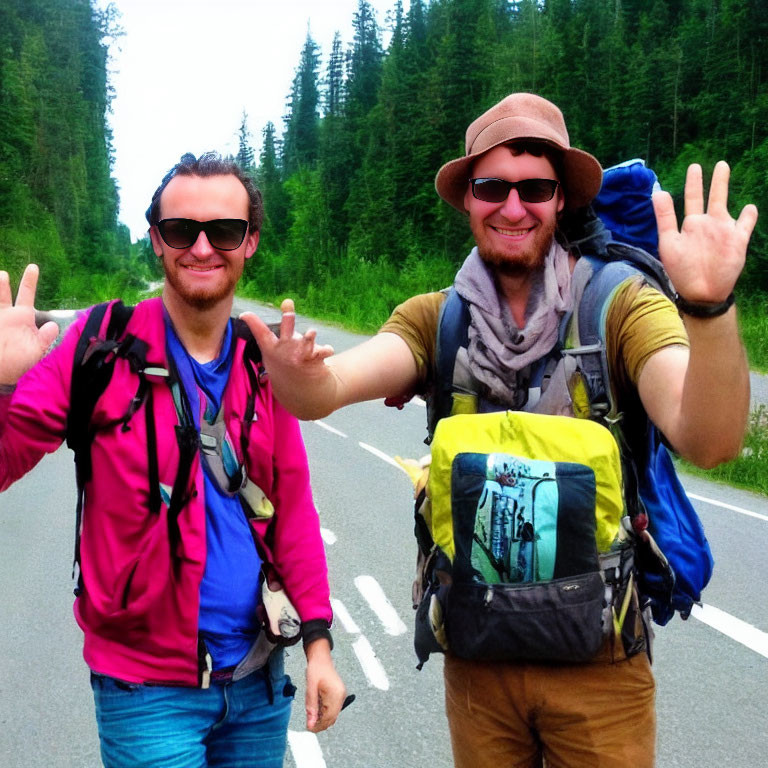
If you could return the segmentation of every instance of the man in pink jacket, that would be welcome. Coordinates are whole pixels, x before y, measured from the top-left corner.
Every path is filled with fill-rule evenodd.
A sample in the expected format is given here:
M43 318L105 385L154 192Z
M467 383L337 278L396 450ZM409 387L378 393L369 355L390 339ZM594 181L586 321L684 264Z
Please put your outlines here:
M137 339L143 361L118 356L109 383L92 410L89 478L85 478L79 541L80 579L74 614L84 633L84 657L90 668L103 761L106 766L282 766L294 687L284 672L281 648L272 645L261 625L263 560L270 560L300 618L307 661L306 710L308 730L320 731L335 723L346 691L331 661L330 608L326 560L310 489L306 455L296 420L275 401L245 326L230 318L234 292L246 261L257 248L263 212L260 193L235 164L211 153L198 158L187 153L162 181L147 212L152 244L166 274L162 298L142 302L132 311L124 337ZM36 328L33 304L39 270L28 266L13 305L8 274L0 271L0 491L33 468L45 453L55 450L66 436L76 349L88 317L80 317L53 352L45 354L59 331L52 322ZM109 305L99 336L104 336L116 305Z

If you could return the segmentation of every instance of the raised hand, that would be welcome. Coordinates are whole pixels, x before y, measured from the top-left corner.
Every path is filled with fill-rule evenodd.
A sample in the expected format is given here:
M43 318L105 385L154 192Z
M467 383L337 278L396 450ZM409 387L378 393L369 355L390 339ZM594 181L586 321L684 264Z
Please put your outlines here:
M302 335L295 331L295 313L293 300L287 299L281 303L282 317L278 336L262 320L252 313L243 313L241 317L252 331L261 351L264 364L276 396L283 406L300 418L316 418L315 407L317 403L332 402L337 379L330 368L325 365L325 359L333 355L334 350L330 345L316 345L316 330L309 330Z
M40 360L58 335L58 326L53 322L47 322L38 330L35 321L34 301L39 273L37 265L29 264L25 270L20 283L15 305L13 305L9 275L6 271L0 271L0 385L14 385L22 375Z
M747 246L757 220L757 208L753 205L746 205L736 220L731 217L727 208L730 170L727 162L721 161L716 164L712 177L706 213L704 209L702 170L700 165L694 164L688 167L685 188L685 216L679 230L671 196L666 192L654 192L653 203L658 227L660 257L677 292L688 302L715 303L725 301L732 291L745 263Z

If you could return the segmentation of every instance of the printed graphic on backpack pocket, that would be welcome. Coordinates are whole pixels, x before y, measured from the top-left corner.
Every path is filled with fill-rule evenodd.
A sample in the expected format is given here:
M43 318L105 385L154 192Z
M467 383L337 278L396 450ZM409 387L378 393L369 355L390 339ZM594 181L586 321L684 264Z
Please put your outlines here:
M483 583L532 583L596 570L597 556L595 537L595 483L593 470L584 465L521 458L502 453L462 453L455 457L452 475L452 486L456 556L457 579L464 578L463 569L469 567L468 580ZM569 543L558 549L558 541Z

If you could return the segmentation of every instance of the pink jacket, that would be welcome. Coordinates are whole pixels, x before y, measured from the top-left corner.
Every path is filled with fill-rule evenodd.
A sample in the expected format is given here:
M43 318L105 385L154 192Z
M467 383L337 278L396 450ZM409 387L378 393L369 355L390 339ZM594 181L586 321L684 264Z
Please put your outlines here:
M144 406L133 416L126 432L119 422L136 392L138 379L124 359L117 360L110 384L97 403L91 420L97 430L92 446L93 480L86 485L81 542L83 589L74 604L75 616L84 633L84 657L91 670L128 681L198 685L198 627L199 589L206 561L206 531L203 472L196 455L190 478L190 500L178 517L181 539L177 569L170 556L165 504L157 518L148 511L148 466ZM327 568L317 513L312 501L307 460L298 422L274 400L268 380L258 391L246 463L249 478L263 490L276 509L268 534L276 567L302 620L331 620ZM33 468L45 453L57 450L65 436L74 351L85 321L83 316L70 329L60 344L21 379L12 395L0 395L0 492ZM169 388L162 377L147 376L153 387L160 481L172 487L179 458L174 430L178 418ZM148 343L147 364L167 368L162 300L153 298L136 306L126 331ZM240 449L241 421L249 384L242 358L245 342L238 338L230 380L223 399L224 416L236 450Z

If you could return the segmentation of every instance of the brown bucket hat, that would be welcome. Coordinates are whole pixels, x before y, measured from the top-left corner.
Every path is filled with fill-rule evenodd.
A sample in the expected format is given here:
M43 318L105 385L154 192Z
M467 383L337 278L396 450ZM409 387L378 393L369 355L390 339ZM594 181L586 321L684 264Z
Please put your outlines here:
M466 153L464 157L446 163L438 172L435 182L438 195L460 212L465 212L464 199L472 163L478 157L496 146L518 140L530 140L546 144L559 150L562 155L561 182L564 190L566 207L572 209L588 205L599 191L602 181L602 167L595 157L584 151L571 147L562 111L548 100L531 93L515 93L506 97L471 123L466 132Z

